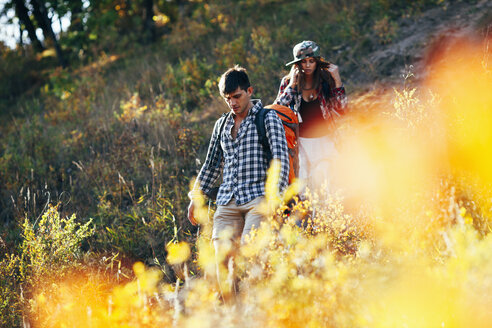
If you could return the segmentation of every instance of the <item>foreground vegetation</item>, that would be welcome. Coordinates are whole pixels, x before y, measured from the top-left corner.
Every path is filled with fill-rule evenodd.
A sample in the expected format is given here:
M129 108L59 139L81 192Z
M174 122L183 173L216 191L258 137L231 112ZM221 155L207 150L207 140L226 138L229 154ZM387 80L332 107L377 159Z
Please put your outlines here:
M101 52L86 66L22 73L34 58L20 57L13 51L4 51L3 71L27 79L33 73L41 83L15 99L4 102L0 152L1 213L0 326L154 326L161 324L180 326L269 326L274 327L317 326L485 326L490 320L492 266L489 261L491 220L491 117L487 110L492 103L488 90L491 84L489 43L450 42L429 59L428 79L417 85L410 74L396 90L378 90L351 96L351 114L340 125L340 157L333 169L339 195L314 191L307 201L298 204L291 216L282 215L282 200L269 194L269 220L235 259L242 289L235 304L220 304L215 279L215 260L211 246L208 208L203 208L202 227L198 233L185 222L188 186L200 165L213 121L226 109L217 95L216 77L236 61L248 67L257 95L267 103L273 101L284 61L291 59L291 45L302 39L313 39L332 51L330 59L340 63L358 61L368 50L397 36L396 19L402 15L414 15L434 3L424 1L396 6L386 1L298 3L287 1L242 2L235 7L219 2L198 5L189 19L177 24L159 43L126 51ZM319 28L319 16L335 5L342 9ZM295 223L305 218L303 229ZM20 59L26 65L10 65ZM292 18L301 23L292 28ZM464 70L470 74L457 80ZM376 25L380 34L370 33ZM349 79L348 88L357 85Z

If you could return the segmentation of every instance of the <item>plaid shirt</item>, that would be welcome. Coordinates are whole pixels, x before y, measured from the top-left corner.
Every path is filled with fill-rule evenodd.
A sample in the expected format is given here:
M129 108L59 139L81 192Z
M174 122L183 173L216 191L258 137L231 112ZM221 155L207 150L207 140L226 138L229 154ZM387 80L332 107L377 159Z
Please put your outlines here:
M216 203L220 205L226 205L233 197L237 205L241 205L265 194L265 188L266 172L269 166L265 152L260 142L259 135L254 122L255 115L262 107L261 100L252 100L254 105L249 111L248 115L241 123L235 141L230 134L234 124L234 118L230 115L222 117L215 124L206 159L197 177L197 182L203 193L208 194L220 175L221 167L223 170L223 181L220 186ZM282 122L274 111L269 111L265 117L265 129L273 158L279 159L281 163L281 170L279 180L279 190L282 191L288 184L289 161L285 134ZM217 147L214 154L213 150L218 136L221 121L227 118L220 140L221 147Z
M317 90L319 96L322 113L325 120L329 121L330 124L334 124L334 120L342 115L347 105L347 98L344 87L341 87L332 89L333 97L327 99L322 91L322 84L320 83ZM277 104L289 107L294 110L299 117L299 111L302 97L302 93L289 86L289 78L287 76L282 79L277 97L274 103ZM300 122L302 122L302 118L300 118Z

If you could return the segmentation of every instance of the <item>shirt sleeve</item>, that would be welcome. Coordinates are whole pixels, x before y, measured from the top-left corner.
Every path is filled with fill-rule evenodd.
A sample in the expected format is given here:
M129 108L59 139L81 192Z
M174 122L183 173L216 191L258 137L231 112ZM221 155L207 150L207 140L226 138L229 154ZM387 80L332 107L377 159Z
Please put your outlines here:
M289 162L288 151L284 128L281 120L274 111L269 111L265 118L265 123L266 133L268 140L271 152L273 158L279 160L281 164L281 168L279 180L279 191L283 191L287 187L288 183L289 171L290 167Z
M329 103L330 109L335 111L338 115L343 115L347 109L348 100L346 94L344 86L340 86L342 87L332 89L332 92L334 96L330 99Z
M216 122L214 128L208 149L206 159L197 177L193 190L195 191L199 189L205 194L208 194L216 182L220 174L223 163L222 149L218 137L219 131L222 121L229 116L224 116Z
M284 77L281 82L278 93L276 99L273 103L289 107L293 100L296 92L293 88L289 86L289 82L287 77Z

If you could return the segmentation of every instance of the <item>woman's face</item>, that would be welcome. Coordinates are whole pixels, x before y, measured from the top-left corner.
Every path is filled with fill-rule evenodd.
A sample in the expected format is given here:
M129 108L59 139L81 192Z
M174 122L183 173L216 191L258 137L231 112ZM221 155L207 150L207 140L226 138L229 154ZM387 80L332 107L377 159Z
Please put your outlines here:
M312 57L308 57L308 58L303 59L300 64L302 72L307 75L312 75L314 72L316 68L316 59Z

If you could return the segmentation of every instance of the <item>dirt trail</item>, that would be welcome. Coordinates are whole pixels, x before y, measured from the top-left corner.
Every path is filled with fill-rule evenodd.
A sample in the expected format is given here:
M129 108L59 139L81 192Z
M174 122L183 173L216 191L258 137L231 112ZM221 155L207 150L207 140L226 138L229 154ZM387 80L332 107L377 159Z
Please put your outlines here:
M402 18L398 23L398 33L391 43L377 47L376 51L370 53L360 62L349 63L344 73L347 78L347 82L355 88L372 83L381 84L389 84L403 80L402 75L409 70L411 64L414 68L414 72L418 72L417 79L425 74L424 59L427 47L435 40L440 37L452 35L465 35L472 33L478 35L486 33L488 27L489 35L492 35L492 1L486 0L473 3L461 1L453 1L439 8L435 8L425 11L421 15L408 18Z

